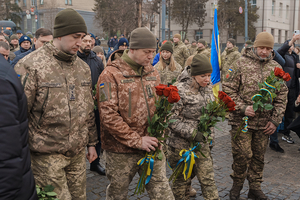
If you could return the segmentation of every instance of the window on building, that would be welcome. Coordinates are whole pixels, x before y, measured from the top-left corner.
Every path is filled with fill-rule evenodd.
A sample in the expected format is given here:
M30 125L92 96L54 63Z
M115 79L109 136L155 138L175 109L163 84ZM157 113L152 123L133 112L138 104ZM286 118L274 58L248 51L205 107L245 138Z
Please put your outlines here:
M285 31L285 42L288 38L288 31Z
M278 30L278 43L281 44L281 36L282 38L281 30Z
M24 20L24 24L23 22L24 26L23 28L25 33L26 32L28 31L27 21L27 17L25 15Z
M44 0L40 0L40 5L43 5L44 4Z
M282 12L283 4L281 2L279 5L279 16L282 17Z
M65 4L67 5L68 4L68 0L65 0Z
M257 1L255 0L251 0L250 3L251 3L251 7L254 9L255 9L257 5Z
M34 16L33 18L32 16L31 20L32 24L32 28L31 32L34 33L36 32L36 23L37 23Z
M72 5L72 0L69 0L69 5Z
M203 38L203 31L201 30L196 30L195 33L195 38L197 42L198 40Z
M23 0L23 5L26 6L26 0Z
M31 6L35 6L35 0L31 0Z
M271 29L271 33L273 36L274 38L274 29Z
M18 4L19 2L19 0L15 0L15 3Z
M275 15L275 0L272 0L272 15Z
M40 28L44 28L44 16L45 15L41 14L39 16L39 26Z
M289 5L286 5L286 19L289 19Z

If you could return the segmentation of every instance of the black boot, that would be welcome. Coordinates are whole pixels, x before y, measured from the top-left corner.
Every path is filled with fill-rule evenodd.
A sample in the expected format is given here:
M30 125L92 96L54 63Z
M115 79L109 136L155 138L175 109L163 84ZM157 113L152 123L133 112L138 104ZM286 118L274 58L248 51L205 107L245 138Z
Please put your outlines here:
M94 171L101 175L106 175L105 171L105 167L104 169L99 163L95 164L90 164L90 170L93 171Z
M238 200L240 196L240 191L242 190L243 186L239 186L235 184L233 184L232 188L231 188L229 196L230 198L230 200Z
M262 191L263 190L257 190L249 189L248 198L254 200L269 200Z
M284 153L284 150L280 147L278 143L270 143L270 145L269 145L271 149L277 152Z

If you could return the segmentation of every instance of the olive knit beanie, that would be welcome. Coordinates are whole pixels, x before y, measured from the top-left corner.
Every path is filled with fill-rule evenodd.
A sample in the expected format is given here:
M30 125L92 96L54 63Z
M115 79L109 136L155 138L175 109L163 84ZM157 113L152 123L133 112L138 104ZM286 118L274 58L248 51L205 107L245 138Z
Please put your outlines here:
M199 38L198 43L202 43L205 47L207 44L207 43L204 39L200 39Z
M166 50L167 51L171 52L173 55L173 46L171 42L169 41L165 43L164 43L161 48L160 51Z
M56 15L54 25L54 32L53 37L55 38L65 36L67 35L81 32L87 34L87 27L83 18L78 12L73 9L69 8L68 8L61 11Z
M228 38L230 39L226 40L233 44L234 47L236 44L236 40L232 38Z
M93 51L96 53L100 53L100 52L104 53L103 49L99 46L95 46L92 50Z
M129 47L131 49L155 49L157 48L156 43L157 45L156 38L148 29L143 27L144 28L138 28L134 29L131 33Z
M179 34L175 34L173 38L179 38L177 39L181 40L181 35Z
M274 45L274 38L270 33L266 32L262 32L257 35L255 40L254 43L253 47L268 47L273 49Z
M212 68L211 64L209 60L206 55L200 54L198 54L193 57L191 65L191 76L195 76L200 75L207 73L212 73Z
M15 34L14 34L10 36L10 40L16 39L19 40L18 36Z
M253 42L251 40L247 40L246 43L246 44L251 45L253 45Z

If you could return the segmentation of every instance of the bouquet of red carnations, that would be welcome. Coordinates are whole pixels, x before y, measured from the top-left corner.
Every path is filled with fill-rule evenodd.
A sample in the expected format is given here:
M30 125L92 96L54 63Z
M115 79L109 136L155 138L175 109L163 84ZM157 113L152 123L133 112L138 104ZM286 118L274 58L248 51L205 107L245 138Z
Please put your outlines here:
M152 137L156 137L159 141L160 145L164 144L160 141L164 141L167 137L164 133L165 129L168 127L169 123L175 122L169 119L171 114L171 110L174 103L179 102L180 98L177 87L172 85L168 86L166 85L160 84L154 88L156 88L156 94L160 97L155 102L156 110L153 117L148 119L149 126L147 130ZM163 156L160 149L156 148L157 150L146 153L145 157L139 160L137 164L139 165L143 165L143 171L141 175L137 186L135 190L135 194L142 194L145 190L145 185L148 184L152 176L154 163L156 157L161 160Z
M275 67L274 71L271 71L271 73L264 82L265 83L258 83L259 89L260 89L257 94L253 95L251 99L254 103L253 104L253 111L257 111L260 107L261 111L266 110L272 110L274 106L273 107L272 103L274 99L277 95L275 94L276 90L280 90L282 84L283 85L284 84L291 79L289 73L285 73L281 68ZM244 116L246 117L243 117L243 121L235 136L236 138L240 131L240 130L244 133L248 132L248 116ZM242 127L245 122L245 126L242 130Z
M231 112L235 110L236 103L223 91L219 91L218 97L215 101L211 101L205 106L207 107L202 107L200 121L197 127L194 131L194 135L198 132L203 133L203 137L206 138L204 142L211 143L213 138L211 136L211 127L216 127L216 123L222 120L223 121L225 120L225 116L227 111ZM201 151L201 143L193 141L189 150L184 149L178 154L182 157L179 161L173 173L169 179L169 181L173 180L174 183L178 175L182 173L184 175L184 179L187 180L191 175L195 161L198 157L194 151L198 151L204 156Z

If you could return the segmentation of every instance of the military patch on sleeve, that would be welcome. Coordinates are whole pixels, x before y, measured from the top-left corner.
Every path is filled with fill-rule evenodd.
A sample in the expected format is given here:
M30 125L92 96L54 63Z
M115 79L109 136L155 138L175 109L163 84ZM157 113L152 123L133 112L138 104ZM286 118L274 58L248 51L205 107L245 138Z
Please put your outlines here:
M228 69L228 72L226 76L226 80L225 78L226 81L232 78L233 74L234 74L232 69Z
M106 92L107 90L106 85L108 84L102 83L99 85L99 102L103 102L108 100L107 92Z
M148 94L149 99L150 98L154 97L153 91L152 90L151 85L146 85L146 89Z

